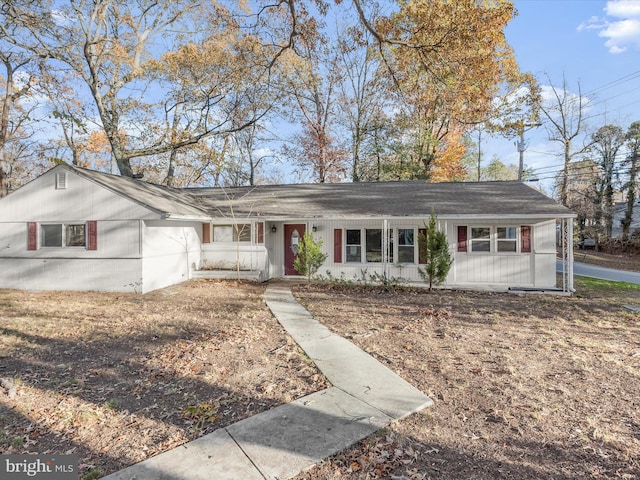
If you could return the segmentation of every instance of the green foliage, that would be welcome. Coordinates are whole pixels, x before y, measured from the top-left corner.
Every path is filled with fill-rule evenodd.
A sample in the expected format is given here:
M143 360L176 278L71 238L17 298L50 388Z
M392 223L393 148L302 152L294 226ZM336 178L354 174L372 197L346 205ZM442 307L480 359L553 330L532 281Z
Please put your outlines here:
M322 240L315 240L310 232L305 232L302 241L299 245L297 255L294 261L294 268L299 274L307 276L308 282L309 284L312 278L325 261L328 255L322 252L322 248L323 244Z
M187 406L183 411L183 416L187 418L193 422L192 428L197 432L201 431L207 423L211 423L219 418L217 405L207 402L198 403L200 404Z
M361 269L359 278L355 273L351 279L348 279L343 271L339 277L334 276L329 269L326 271L326 275L320 275L315 277L320 281L334 287L344 288L357 287L367 289L381 287L388 292L399 290L406 287L407 280L401 277L390 276L385 273L381 273L375 272L369 275L366 269Z
M575 280L576 288L585 288L616 291L625 290L633 290L640 291L640 285L626 282L619 282L589 277L584 277L578 276Z
M449 272L452 261L445 233L438 231L436 217L432 211L428 226L426 225L426 234L422 233L418 234L418 245L420 257L425 261L424 267L419 267L418 271L423 280L429 284L429 291L435 285L439 285L444 282Z
M98 468L92 468L87 472L82 475L81 479L84 480L95 480L100 478L104 475L103 474L102 470Z

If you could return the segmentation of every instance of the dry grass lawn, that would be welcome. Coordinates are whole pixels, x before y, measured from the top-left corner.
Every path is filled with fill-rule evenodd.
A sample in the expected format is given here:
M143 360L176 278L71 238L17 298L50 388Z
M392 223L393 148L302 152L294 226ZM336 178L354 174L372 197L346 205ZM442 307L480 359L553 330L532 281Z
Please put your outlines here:
M414 479L640 479L640 316L620 306L640 303L640 289L626 285L577 281L578 293L572 297L484 293L311 286L295 286L296 297L322 322L364 349L434 399L434 406L399 422L300 475L299 479L377 478ZM81 459L81 479L89 480L121 468L211 431L327 386L326 381L271 316L262 298L265 286L248 283L196 281L144 295L61 292L37 293L0 290L0 452L77 453Z
M0 453L77 453L81 460L81 479L96 478L139 461L219 428L326 387L325 380L272 316L263 301L264 285L248 283L195 281L143 295L98 293L0 291Z
M335 290L324 287L298 288L295 295L319 320L383 362L434 400L434 407L411 416L296 478L300 479L377 478L416 479L640 479L640 317L620 307L624 304L640 304L640 286L577 280L578 294L572 297L458 292L388 292L378 289Z

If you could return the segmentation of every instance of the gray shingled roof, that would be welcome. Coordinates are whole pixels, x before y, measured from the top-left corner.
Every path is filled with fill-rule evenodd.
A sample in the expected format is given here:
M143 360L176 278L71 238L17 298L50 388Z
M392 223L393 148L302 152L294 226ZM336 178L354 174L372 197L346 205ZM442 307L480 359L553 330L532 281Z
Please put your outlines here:
M155 211L168 215L225 218L231 217L298 218L345 217L354 218L379 217L428 217L433 209L438 216L489 216L493 217L520 216L554 218L574 216L573 212L536 190L520 182L429 183L422 181L285 185L265 185L250 187L177 189L148 183L143 181L72 167L78 173Z
M206 218L210 216L207 212L201 209L194 198L183 190L154 184L127 177L109 174L77 167L69 167L77 174L122 195L139 204L161 214L190 217L201 217Z
M204 188L187 190L199 199L204 208L214 216L231 217L229 209L231 205L235 216L261 216L273 218L298 217L428 217L433 209L438 216L538 216L555 218L573 216L573 212L540 192L520 182L429 183L422 181L401 181L395 182L321 184L289 185L270 185L222 189Z

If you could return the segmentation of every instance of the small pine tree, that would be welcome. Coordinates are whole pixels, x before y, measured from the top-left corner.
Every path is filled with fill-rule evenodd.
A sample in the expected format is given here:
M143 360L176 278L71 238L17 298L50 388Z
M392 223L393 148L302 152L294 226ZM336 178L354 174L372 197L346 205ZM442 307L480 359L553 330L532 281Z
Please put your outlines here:
M429 290L431 291L434 285L439 285L445 281L450 269L452 261L446 237L446 235L437 228L436 214L432 211L428 226L425 224L426 234L422 233L418 234L418 245L420 257L425 261L424 267L418 267L419 273L423 280L429 284Z
M320 239L316 241L310 232L305 232L303 238L298 247L298 252L294 261L294 268L299 274L307 276L308 282L310 285L312 276L315 274L325 261L328 255L322 252L323 243Z

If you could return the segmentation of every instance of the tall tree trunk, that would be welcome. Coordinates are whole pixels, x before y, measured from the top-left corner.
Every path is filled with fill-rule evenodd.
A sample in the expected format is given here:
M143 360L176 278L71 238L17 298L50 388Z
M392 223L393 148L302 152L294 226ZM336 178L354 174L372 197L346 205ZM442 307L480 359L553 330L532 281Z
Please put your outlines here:
M8 178L7 174L1 164L0 166L0 198L2 198L8 195Z
M564 142L564 163L562 176L561 183L561 193L560 191L561 204L568 207L568 187L569 167L571 159L570 149L571 145L570 139Z

